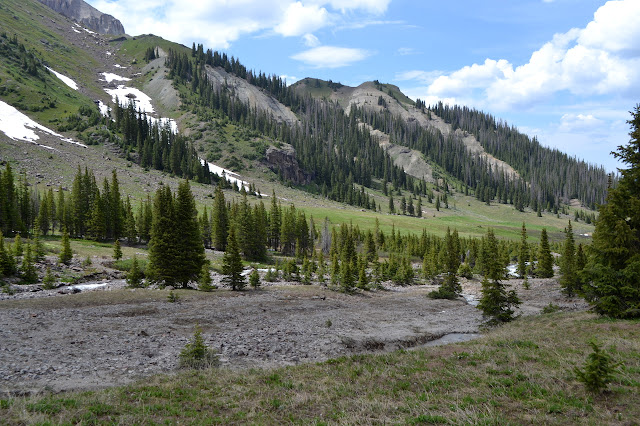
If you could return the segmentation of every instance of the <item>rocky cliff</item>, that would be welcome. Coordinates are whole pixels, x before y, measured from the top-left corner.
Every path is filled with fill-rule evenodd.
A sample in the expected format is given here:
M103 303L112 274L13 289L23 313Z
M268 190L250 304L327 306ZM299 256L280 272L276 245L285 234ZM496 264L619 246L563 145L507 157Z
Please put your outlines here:
M118 19L110 15L104 14L82 0L38 0L43 4L49 7L59 13L67 17L76 21L88 29L103 34L117 35L126 33L122 24Z

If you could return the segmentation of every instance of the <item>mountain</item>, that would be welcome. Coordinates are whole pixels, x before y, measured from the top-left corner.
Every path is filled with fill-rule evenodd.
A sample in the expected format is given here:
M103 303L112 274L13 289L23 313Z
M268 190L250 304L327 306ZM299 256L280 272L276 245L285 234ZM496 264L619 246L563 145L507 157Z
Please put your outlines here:
M77 22L88 29L95 31L101 34L120 35L125 33L124 27L119 20L110 15L101 12L82 0L38 0L42 3L59 13Z
M397 86L372 81L353 87L309 77L289 87L281 77L247 69L238 59L194 44L191 48L150 35L116 37L84 31L72 21L34 0L6 0L0 10L0 99L15 118L19 113L49 130L29 130L38 137L15 138L8 128L0 128L0 158L16 163L31 181L55 187L70 185L70 170L87 166L101 179L114 169L128 177L122 183L140 198L161 182L176 185L176 178L185 177L206 186L193 188L201 201L220 178L210 173L202 162L226 169L227 178L239 173L248 186L268 195L274 189L298 200L313 199L315 204L381 213L403 211L404 202L419 203L430 218L473 216L475 220L493 220L489 211L478 214L474 206L497 206L521 217L512 223L532 220L530 212L538 213L541 223L569 212L583 215L605 199L608 177L603 168L591 165L544 146L489 114L462 106L430 105L407 98ZM26 123L22 133L29 133Z

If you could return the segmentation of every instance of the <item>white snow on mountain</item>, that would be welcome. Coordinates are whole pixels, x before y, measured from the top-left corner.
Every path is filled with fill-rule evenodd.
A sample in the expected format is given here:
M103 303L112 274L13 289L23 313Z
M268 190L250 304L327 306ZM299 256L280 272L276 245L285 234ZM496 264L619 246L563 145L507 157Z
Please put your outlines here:
M60 73L59 73L52 69L48 67L45 67L51 72L59 79L64 83L71 88L75 90L78 90L78 86L76 82L70 78Z

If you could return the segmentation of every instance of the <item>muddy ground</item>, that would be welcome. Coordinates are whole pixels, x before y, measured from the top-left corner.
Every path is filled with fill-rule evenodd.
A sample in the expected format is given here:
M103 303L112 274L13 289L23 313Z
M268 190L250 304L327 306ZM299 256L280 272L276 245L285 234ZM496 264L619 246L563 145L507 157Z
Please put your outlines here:
M59 289L5 297L0 302L0 394L13 394L98 388L128 383L150 375L175 371L178 365L178 354L191 337L196 323L200 325L207 344L220 352L221 368L235 369L273 367L320 361L344 355L392 350L419 346L452 333L473 334L481 332L482 318L479 310L463 298L454 301L432 300L426 297L432 286L388 287L384 290L347 295L318 286L288 285L284 283L236 293L222 288L213 292L176 291L180 299L174 303L167 302L168 290L125 289L123 280L108 280L99 290L61 293ZM530 280L531 289L523 290L521 280L509 280L523 301L520 312L525 315L538 314L551 303L565 310L582 310L587 308L582 300L562 297L555 280ZM479 295L480 282L473 280L462 282L468 300Z

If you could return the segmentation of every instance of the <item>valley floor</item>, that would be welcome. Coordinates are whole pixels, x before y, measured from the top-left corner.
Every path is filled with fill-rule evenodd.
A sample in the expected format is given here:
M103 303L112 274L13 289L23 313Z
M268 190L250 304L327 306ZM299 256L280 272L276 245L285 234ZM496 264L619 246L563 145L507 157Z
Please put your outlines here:
M463 299L454 301L432 300L425 296L434 286L388 287L384 290L347 295L316 285L305 286L280 283L242 292L233 292L223 289L208 293L184 290L174 292L180 297L176 303L168 303L166 290L124 289L124 280L109 280L100 290L83 291L78 294L60 294L58 289L30 294L30 299L17 295L0 301L0 394L25 394L37 392L101 388L128 383L159 373L170 373L178 368L178 353L190 339L196 326L200 326L207 344L220 352L221 369L269 368L325 360L345 355L386 351L420 346L453 333L465 335L479 333L482 323L480 311ZM533 279L529 290L523 289L521 280L509 280L523 300L520 314L535 315L550 303L565 311L586 310L584 301L562 297L556 281ZM477 280L463 281L463 292L470 301L479 296L480 284Z

